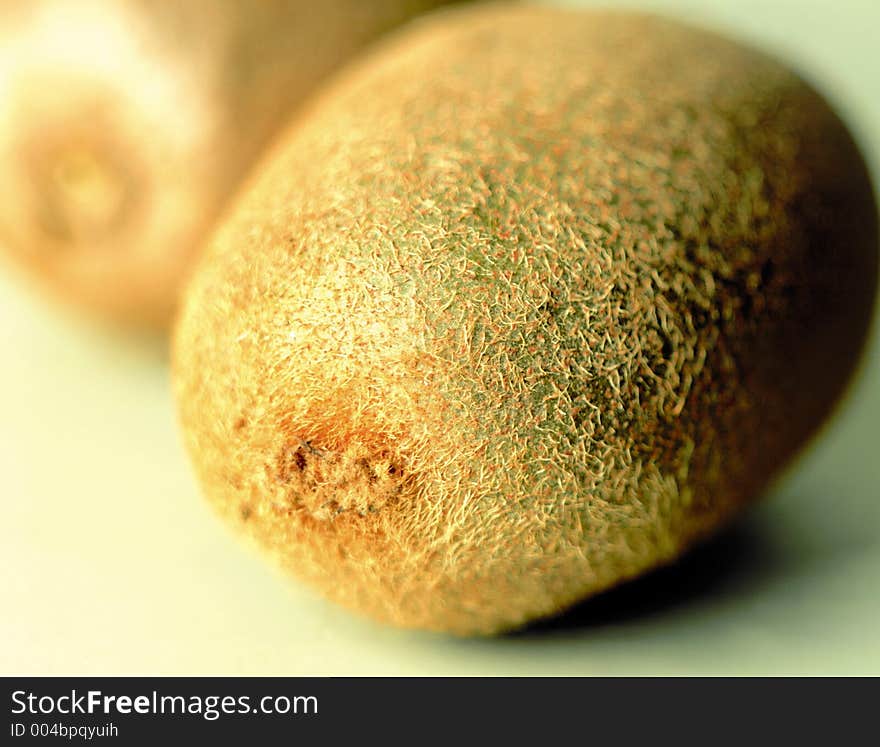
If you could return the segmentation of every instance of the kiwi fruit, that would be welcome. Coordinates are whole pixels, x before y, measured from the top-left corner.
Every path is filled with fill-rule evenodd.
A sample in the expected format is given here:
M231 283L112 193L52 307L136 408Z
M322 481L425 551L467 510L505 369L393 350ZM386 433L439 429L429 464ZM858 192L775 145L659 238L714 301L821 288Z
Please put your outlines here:
M285 568L343 605L396 625L465 634L489 634L518 627L674 559L758 496L828 414L847 382L865 338L877 285L878 215L866 167L846 127L814 89L778 61L711 32L640 13L494 6L440 13L418 22L347 71L285 133L225 219L194 274L173 342L173 371L185 440L204 492L220 512L271 551Z
M176 3L133 0L1 0L0 5L0 244L9 256L57 296L115 322L162 329L168 325L195 253L259 152L290 113L328 74L373 38L421 10L450 0L259 0L185 0Z

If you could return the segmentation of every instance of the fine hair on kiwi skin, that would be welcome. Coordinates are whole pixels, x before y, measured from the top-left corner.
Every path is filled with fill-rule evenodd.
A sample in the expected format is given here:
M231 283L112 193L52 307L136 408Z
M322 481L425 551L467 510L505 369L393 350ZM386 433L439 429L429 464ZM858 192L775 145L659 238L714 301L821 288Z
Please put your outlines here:
M419 12L452 0L259 0L182 0L171 2L129 0L0 0L0 250L52 296L118 325L166 330L199 246L275 130L334 69L382 33Z
M398 626L485 635L521 626L674 559L754 500L828 415L846 384L863 344L877 289L878 213L866 167L845 126L816 91L778 61L717 34L641 13L496 6L443 12L421 20L344 73L285 133L226 217L193 276L173 341L173 377L185 442L207 499L295 575L352 610Z

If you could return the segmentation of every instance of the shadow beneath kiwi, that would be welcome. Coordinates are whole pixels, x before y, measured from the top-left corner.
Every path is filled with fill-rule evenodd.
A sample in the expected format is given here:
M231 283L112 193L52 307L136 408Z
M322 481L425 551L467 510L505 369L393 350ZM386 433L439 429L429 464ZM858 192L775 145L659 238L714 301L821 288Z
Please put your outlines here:
M761 585L765 580L781 572L788 563L781 548L757 516L749 515L693 549L675 562L588 599L555 616L539 620L501 637L509 639L530 639L558 633L568 633L635 622L667 614L719 597L732 595L750 587Z

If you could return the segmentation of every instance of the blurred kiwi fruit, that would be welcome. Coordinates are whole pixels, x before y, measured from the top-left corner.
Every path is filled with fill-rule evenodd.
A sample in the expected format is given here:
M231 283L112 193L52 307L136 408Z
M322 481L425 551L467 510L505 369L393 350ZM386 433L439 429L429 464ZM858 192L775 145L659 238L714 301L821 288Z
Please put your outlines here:
M283 137L222 225L194 275L173 345L174 380L186 442L205 493L220 512L266 547L293 573L343 605L397 625L466 634L495 633L541 618L679 556L758 496L825 418L847 382L865 338L877 285L877 210L866 167L845 125L811 86L773 58L707 31L639 13L491 7L440 13L417 22L339 78Z
M253 162L281 122L333 70L378 35L420 11L449 0L259 0L183 0L177 3L133 0L1 0L0 5L0 248L55 295L116 323L164 329L168 325L195 253Z

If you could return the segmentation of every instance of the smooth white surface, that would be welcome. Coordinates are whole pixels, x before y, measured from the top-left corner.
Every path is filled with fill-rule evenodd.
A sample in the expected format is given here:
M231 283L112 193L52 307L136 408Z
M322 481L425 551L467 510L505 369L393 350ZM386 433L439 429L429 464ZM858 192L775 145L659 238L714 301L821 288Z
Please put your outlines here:
M743 527L685 565L570 616L564 625L530 635L489 640L464 640L392 630L359 620L300 589L231 535L199 497L180 447L161 346L111 335L46 306L0 266L0 645L0 673L252 674L553 674L880 673L880 458L880 324L860 376L841 412L787 478L747 519ZM875 175L880 174L880 56L876 47L880 2L647 2L641 6L678 9L684 18L722 28L781 52L833 96L869 151Z

